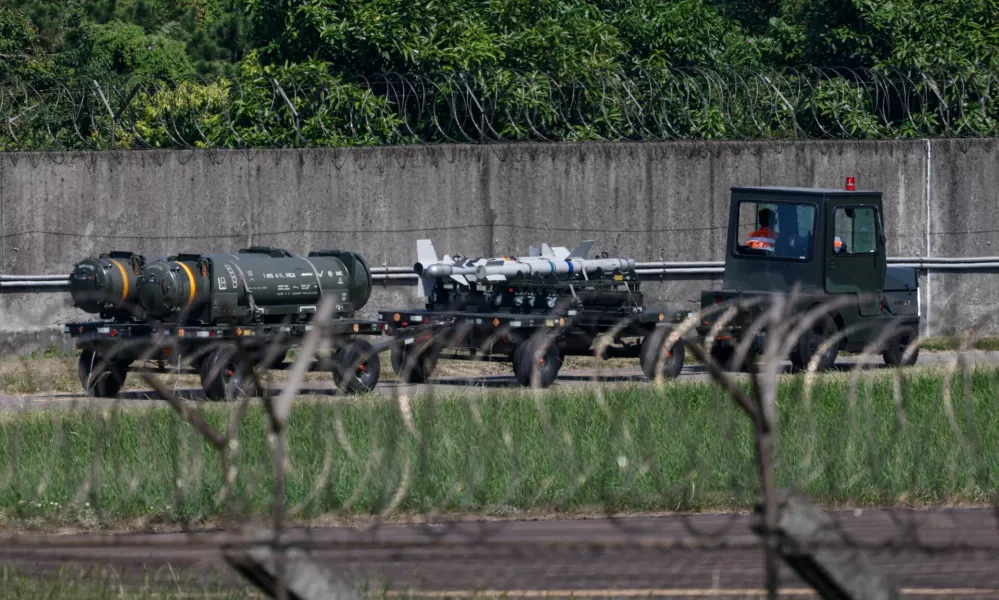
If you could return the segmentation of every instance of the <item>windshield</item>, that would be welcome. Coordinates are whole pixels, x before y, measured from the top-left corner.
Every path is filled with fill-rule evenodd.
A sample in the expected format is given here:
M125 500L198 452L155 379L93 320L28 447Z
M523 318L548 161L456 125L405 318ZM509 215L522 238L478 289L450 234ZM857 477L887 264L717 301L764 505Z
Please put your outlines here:
M739 205L739 222L735 247L736 254L746 256L807 260L811 259L815 222L815 208L813 204L797 203L770 203L762 201L741 201Z

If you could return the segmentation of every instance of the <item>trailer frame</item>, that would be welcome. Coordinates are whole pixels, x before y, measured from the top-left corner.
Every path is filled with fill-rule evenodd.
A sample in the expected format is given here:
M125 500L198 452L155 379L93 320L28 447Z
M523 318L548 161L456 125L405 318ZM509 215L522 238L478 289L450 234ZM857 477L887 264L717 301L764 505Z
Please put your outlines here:
M385 334L398 342L392 345L392 367L402 383L422 383L428 381L440 359L510 363L518 382L523 386L536 385L547 388L555 382L565 356L591 356L600 336L610 337L602 352L603 357L639 358L643 373L652 380L659 374L668 380L678 377L683 367L684 349L682 339L663 353L659 352L675 326L686 318L690 312L630 306L611 309L576 308L545 314L531 312L412 309L379 312L378 319ZM623 340L637 337L641 342L624 345Z
M284 361L289 350L298 346L315 327L313 323L275 323L194 325L170 323L82 321L64 324L63 332L75 340L75 345L81 352L78 365L78 374L86 394L101 397L113 397L118 395L133 364L144 359L158 364L157 372L180 372L185 362L199 375L205 396L212 400L230 400L253 389L239 359L235 341L238 337L254 363L269 357L268 370L281 370L289 366ZM382 326L376 321L357 319L335 319L323 326L334 341L333 357L313 361L309 371L329 371L337 387L344 393L355 394L371 391L378 384L381 368L378 353L387 349L384 342L373 344L361 338L382 336Z

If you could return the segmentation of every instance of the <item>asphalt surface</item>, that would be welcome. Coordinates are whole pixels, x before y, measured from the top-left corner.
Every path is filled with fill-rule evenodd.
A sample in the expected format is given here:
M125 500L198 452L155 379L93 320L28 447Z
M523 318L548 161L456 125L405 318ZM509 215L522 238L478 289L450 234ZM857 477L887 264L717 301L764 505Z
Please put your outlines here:
M0 395L0 411L39 410L62 408L79 408L83 406L150 406L150 402L159 400L151 391L130 390L113 399L87 398L80 390L79 394L62 392L21 395ZM433 390L437 392L485 392L490 390L517 389L521 387L512 374L469 377L435 377L426 385L398 384L391 366L383 363L381 377L374 391L382 395L405 394L411 397ZM626 384L648 381L637 366L631 369L575 370L561 370L554 387ZM955 352L922 352L916 366L944 366L955 359ZM302 389L302 395L335 397L339 395L331 380L327 382L308 382ZM999 364L999 351L976 351L965 352L964 358L972 364ZM679 376L679 381L708 381L711 377L702 365L686 365ZM173 390L181 397L191 400L204 400L203 391L197 387L186 387ZM835 370L848 371L856 367L857 361L849 357L836 362ZM879 358L870 368L887 368ZM786 361L782 365L785 372L790 372L790 363ZM279 381L274 389L281 390ZM134 378L140 376L134 373L128 376Z
M392 597L407 592L430 597L469 597L474 595L609 597L759 597L763 595L763 555L758 538L750 531L750 515L702 515L605 519L469 522L440 525L383 525L366 529L334 528L289 531L286 540L306 546L318 563L354 584L389 590ZM859 552L908 597L999 598L999 535L995 511L980 509L953 509L945 512L875 511L833 513L844 543L830 549L839 552ZM20 545L9 539L0 545L0 560L7 564L44 572L73 562L83 565L112 565L125 581L131 573L171 570L175 577L191 578L225 569L219 548L221 532L192 535L178 533L126 535L106 540L70 535L48 540L58 546ZM809 595L808 586L784 565L780 572L782 596ZM239 580L231 574L223 579L235 584Z

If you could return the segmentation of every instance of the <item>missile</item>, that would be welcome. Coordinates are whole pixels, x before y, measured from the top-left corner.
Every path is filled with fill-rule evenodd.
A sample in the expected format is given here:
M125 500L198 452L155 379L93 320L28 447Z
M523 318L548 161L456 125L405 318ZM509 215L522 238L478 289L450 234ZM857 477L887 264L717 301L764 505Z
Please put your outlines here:
M507 260L490 260L476 268L476 277L490 282L498 282L518 278L565 276L579 273L586 277L591 274L621 272L633 270L637 263L633 258L610 258L588 259L571 256L561 260L554 260L546 258L534 258Z
M571 257L583 257L593 245L593 240L584 241L572 251L564 247L553 247L546 243L542 244L541 249L530 245L528 257L515 258L507 257L467 259L459 256L451 257L445 254L443 259L439 259L430 239L417 240L417 261L414 265L414 271L420 276L419 291L420 297L427 297L434 289L436 280L447 277L460 284L466 286L479 279L477 272L478 268L492 261L530 261L534 260L547 261L563 261Z
M628 271L635 268L637 262L630 258L607 258L605 252L603 258L585 259L594 243L593 239L584 241L571 251L563 246L553 247L546 243L539 248L531 246L527 257L503 257L467 259L445 255L443 260L439 259L430 240L417 240L418 261L414 264L414 270L420 277L420 297L427 297L433 290L437 279L448 277L463 286L478 280L497 282L520 277L551 276L561 277L578 273L588 276L595 273Z

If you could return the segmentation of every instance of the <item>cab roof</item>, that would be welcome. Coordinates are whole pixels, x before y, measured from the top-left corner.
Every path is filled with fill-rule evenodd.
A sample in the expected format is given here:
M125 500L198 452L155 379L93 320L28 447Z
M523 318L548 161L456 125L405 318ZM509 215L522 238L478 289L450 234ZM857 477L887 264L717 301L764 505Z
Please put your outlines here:
M843 189L827 188L797 187L771 186L739 186L730 188L732 192L767 193L772 193L792 195L810 195L839 196L880 194L881 193L873 190L857 190L851 191Z

